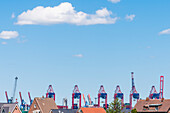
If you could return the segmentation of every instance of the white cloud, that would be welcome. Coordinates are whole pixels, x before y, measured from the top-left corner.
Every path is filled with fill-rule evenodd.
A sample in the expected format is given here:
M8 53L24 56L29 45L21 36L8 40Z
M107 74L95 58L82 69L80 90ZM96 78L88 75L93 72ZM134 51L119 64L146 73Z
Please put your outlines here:
M21 37L17 39L17 43L24 43L28 41L25 37L26 36L19 36Z
M81 54L77 54L72 56L76 57L81 58L84 56Z
M133 15L126 15L125 19L128 20L132 21L135 17L137 15L131 14Z
M96 13L94 14L88 14L81 11L77 12L71 3L65 2L57 6L53 7L48 7L38 6L31 10L26 10L28 11L24 12L18 16L18 20L16 24L21 25L30 25L32 24L37 25L41 25L58 24L65 23L79 25L86 25L103 24L114 24L118 18L119 17L111 17L112 12L107 10L106 8L101 9L96 11Z
M121 1L119 0L107 0L113 3L117 3Z
M170 29L165 29L167 30L164 30L158 33L161 35L164 34L170 34Z
M145 47L148 49L149 49L152 47L150 46Z
M0 38L3 39L10 39L15 38L19 36L19 33L16 31L2 31L0 34Z
M13 13L12 12L11 18L15 18L15 14Z
M6 42L1 42L1 44L6 45L8 43Z

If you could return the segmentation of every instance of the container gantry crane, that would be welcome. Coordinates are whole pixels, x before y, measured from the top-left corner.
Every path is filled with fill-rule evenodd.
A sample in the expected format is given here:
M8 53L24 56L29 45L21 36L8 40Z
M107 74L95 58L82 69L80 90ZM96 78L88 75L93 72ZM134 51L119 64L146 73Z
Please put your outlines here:
M91 99L90 94L88 94L87 99L88 97L89 105L93 105L93 103Z
M105 104L102 106L106 108L108 107L107 100L107 94L104 89L104 87L105 86L101 85L99 90L98 93L98 107L100 107L100 98L105 99Z
M130 92L130 109L132 109L132 99L136 99L138 102L139 96L139 94L136 90L134 82L134 74L135 73L131 72L132 84L132 88Z
M164 85L164 76L160 76L160 94L159 98L161 99L165 98L163 97Z
M7 99L7 103L14 103L15 96L17 84L18 77L15 77L15 82L14 86L13 95L9 100L8 96L7 91L5 91L6 99ZM16 102L17 104L17 101Z
M27 104L26 103L22 97L21 92L19 92L21 102L20 109L22 111L28 111L29 105Z
M79 109L81 106L81 94L79 90L78 85L75 85L74 88L72 95L72 109L78 109L78 105L77 102L76 104L74 100L77 99L79 99Z
M121 99L121 103L123 107L124 99L124 94L122 93L119 85L117 85L114 95L114 100L118 98L119 99Z
M152 86L149 96L149 99L159 99L160 93L157 92L155 86Z
M86 104L88 104L86 100L85 99L84 93L83 95L84 105L84 107L88 107L88 105Z
M29 107L30 107L33 101L31 98L30 92L28 92L28 95L30 103Z
M53 98L55 102L55 95L52 85L49 85L46 95L46 98Z

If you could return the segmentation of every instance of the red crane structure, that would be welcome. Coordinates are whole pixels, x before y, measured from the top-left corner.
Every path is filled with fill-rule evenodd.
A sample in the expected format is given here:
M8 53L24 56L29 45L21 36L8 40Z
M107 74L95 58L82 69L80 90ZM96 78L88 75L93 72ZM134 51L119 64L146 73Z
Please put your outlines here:
M31 98L30 92L28 92L28 93L30 104L29 106L31 106L31 105L33 101Z
M116 98L121 99L121 103L123 106L124 100L124 94L122 93L119 85L117 85L114 95L114 99L118 99Z
M5 91L6 99L7 99L7 103L12 103L11 100L10 102L8 96L7 91Z
M105 86L101 85L99 90L98 93L98 107L100 107L100 98L105 99L105 104L102 106L106 108L108 107L107 100L107 94L104 89L104 87Z
M74 100L77 99L79 99L79 109L81 106L81 94L79 90L78 85L75 85L72 95L72 109L78 109L78 105L77 102L76 104Z
M159 98L162 99L163 97L164 85L164 76L160 76L160 94Z
M132 88L130 92L130 109L132 109L132 99L136 99L138 102L139 96L139 94L136 90L134 82L134 74L135 73L131 72L132 84Z
M55 102L55 95L54 91L52 87L52 85L49 85L46 95L46 98L53 98Z
M155 86L152 86L149 96L149 99L159 99L160 93L157 92Z

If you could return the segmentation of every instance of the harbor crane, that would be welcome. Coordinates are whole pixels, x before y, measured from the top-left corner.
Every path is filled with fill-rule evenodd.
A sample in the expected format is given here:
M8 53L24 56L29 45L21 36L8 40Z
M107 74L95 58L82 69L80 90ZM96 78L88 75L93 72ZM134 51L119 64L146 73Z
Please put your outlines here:
M74 88L72 95L72 109L78 109L78 105L77 102L76 104L74 100L77 99L79 100L79 109L81 106L81 94L79 90L78 85L75 85Z
M104 89L104 87L105 86L101 85L99 90L98 93L98 107L100 107L100 98L104 99L105 100L105 104L102 106L106 108L108 107L107 100L107 94Z
M160 76L160 94L159 98L161 99L165 98L163 97L164 85L164 76Z
M88 97L89 105L93 105L93 101L91 99L90 94L88 94L87 99Z
M134 72L131 72L132 84L132 88L130 92L130 109L132 109L132 99L137 100L138 102L139 98L139 94L136 89L135 87L134 80Z
M30 92L28 92L28 93L30 104L29 106L31 106L31 105L33 101L31 98Z
M6 99L7 99L7 103L14 103L15 96L17 84L18 77L15 77L15 82L14 86L13 95L9 100L8 96L7 91L5 91Z
M22 97L21 92L19 92L21 103L20 107L21 111L28 111L29 105L27 104L26 103Z
M123 107L124 99L124 95L121 90L119 85L117 85L116 88L114 95L114 100L118 98L119 99L121 99L121 103Z
M160 90L159 94L156 90L155 86L152 86L149 96L149 99L162 99L163 98L164 86L164 76L160 76Z
M46 98L53 98L55 102L55 95L52 85L49 85L46 95Z
M84 93L83 95L82 93L84 102L84 107L88 107L87 103L88 105L88 103L85 99Z
M161 94L157 92L155 86L152 86L149 96L149 99L159 99L160 95Z

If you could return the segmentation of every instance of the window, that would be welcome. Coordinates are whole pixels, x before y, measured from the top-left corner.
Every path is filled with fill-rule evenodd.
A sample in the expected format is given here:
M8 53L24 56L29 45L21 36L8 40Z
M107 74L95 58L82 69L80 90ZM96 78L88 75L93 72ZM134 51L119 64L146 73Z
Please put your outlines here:
M40 110L34 110L33 113L41 113Z
M34 108L36 108L36 104L34 104Z
M154 109L158 111L158 107L154 107L156 108Z
M5 113L5 110L3 108L2 113Z

